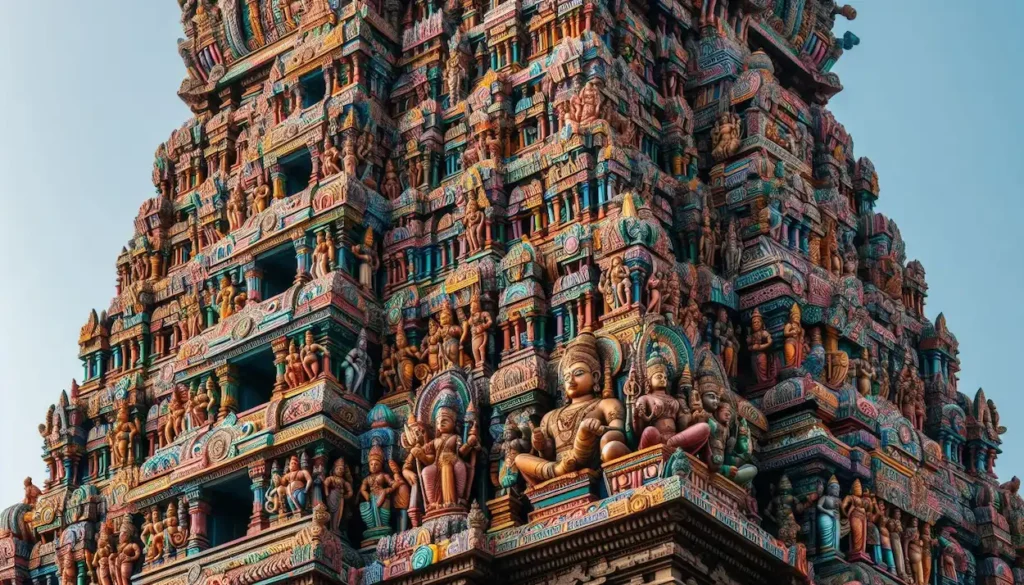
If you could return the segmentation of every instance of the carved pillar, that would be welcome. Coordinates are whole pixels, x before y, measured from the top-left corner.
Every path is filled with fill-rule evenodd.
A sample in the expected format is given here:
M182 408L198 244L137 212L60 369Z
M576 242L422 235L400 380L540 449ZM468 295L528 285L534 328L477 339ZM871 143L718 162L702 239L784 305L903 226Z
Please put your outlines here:
M297 234L293 238L293 243L295 248L297 264L297 270L295 278L295 284L303 284L311 280L310 272L311 260L311 249L305 232Z
M253 263L248 263L243 269L246 284L247 302L258 302L262 300L261 291L262 287L263 271Z
M187 545L187 555L192 555L202 551L209 547L210 543L207 534L208 517L210 512L210 505L201 489L197 487L187 493L188 510L190 517L189 535Z
M265 511L266 473L266 462L261 460L254 462L249 465L248 471L251 482L251 488L253 495L253 504L252 513L247 531L247 535L256 534L269 526L269 519Z
M232 364L226 364L217 368L216 373L220 390L221 400L219 414L219 418L224 418L230 413L238 411L238 379L237 366Z
M282 393L287 390L287 383L285 377L285 368L289 342L287 337L283 336L272 341L271 344L274 355L274 362L276 370L276 379L274 387L274 394Z

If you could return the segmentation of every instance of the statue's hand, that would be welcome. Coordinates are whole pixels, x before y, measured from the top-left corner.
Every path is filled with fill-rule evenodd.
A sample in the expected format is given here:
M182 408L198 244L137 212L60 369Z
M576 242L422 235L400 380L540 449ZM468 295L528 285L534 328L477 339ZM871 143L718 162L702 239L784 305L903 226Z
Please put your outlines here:
M580 425L580 431L589 435L594 436L601 434L603 426L599 420L591 418L584 418Z
M534 428L532 434L532 445L533 449L539 453L543 453L545 449L546 445L546 438L543 431L539 428Z

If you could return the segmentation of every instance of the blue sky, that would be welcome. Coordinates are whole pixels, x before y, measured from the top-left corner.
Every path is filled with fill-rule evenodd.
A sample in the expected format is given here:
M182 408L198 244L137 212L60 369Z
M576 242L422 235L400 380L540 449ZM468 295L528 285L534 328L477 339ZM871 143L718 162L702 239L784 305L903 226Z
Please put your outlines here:
M132 223L140 204L154 193L150 179L154 148L190 115L175 93L184 73L174 42L181 34L177 4L170 0L105 0L101 2L10 2L0 23L0 107L4 114L0 159L2 212L0 216L0 271L6 278L0 292L4 315L0 333L0 508L21 499L21 479L30 474L42 484L41 440L36 430L47 408L82 370L77 356L77 335L91 308L106 308L114 291L116 255L132 234ZM1003 424L1010 428L997 468L1003 478L1024 473L1024 451L1009 448L1024 432L1016 423L1024 399L1015 387L1015 358L1024 333L1024 312L1018 299L1023 283L1018 248L1009 241L1021 232L1013 219L1023 213L1021 189L1012 169L1024 156L1018 133L1024 126L1017 100L1023 89L1015 57L1017 26L1024 18L1024 3L1014 0L990 0L979 12L951 0L850 0L860 17L851 24L841 20L838 31L853 30L863 42L843 57L836 69L847 88L830 106L854 138L856 155L873 159L881 179L879 210L898 221L910 257L923 261L931 287L926 310L931 319L941 310L961 343L961 389L971 393L980 386L1000 405Z

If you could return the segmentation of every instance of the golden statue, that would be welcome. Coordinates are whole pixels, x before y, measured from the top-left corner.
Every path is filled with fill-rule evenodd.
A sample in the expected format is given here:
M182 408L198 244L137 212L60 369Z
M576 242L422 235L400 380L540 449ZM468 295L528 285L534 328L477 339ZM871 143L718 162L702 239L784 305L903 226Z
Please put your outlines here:
M784 327L784 344L785 366L795 368L800 366L803 362L804 332L801 322L801 311L798 303L794 303L791 308L790 317Z
M608 461L625 455L630 451L625 442L625 415L622 403L612 396L610 380L603 397L597 394L602 378L602 369L596 336L584 331L566 347L560 365L567 405L546 413L540 424L533 432L531 444L537 455L521 453L514 458L516 466L531 485L582 469L595 468L603 461Z
M271 194L271 188L265 181L263 173L261 171L257 176L257 185L251 196L251 207L254 213L260 213L268 208Z
M220 279L220 289L217 295L216 301L219 307L219 313L222 320L234 314L234 306L235 300L238 295L238 290L227 275L222 275Z
M127 402L122 402L118 408L115 421L108 435L108 441L111 447L111 452L114 468L126 464L130 465L135 462L134 447L135 440L141 433L138 422L130 419L128 406Z

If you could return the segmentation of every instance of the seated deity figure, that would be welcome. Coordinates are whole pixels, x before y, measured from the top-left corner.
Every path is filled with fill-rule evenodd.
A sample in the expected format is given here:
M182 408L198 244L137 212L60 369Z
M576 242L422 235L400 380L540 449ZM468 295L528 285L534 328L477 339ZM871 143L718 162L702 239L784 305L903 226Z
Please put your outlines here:
M634 407L633 420L634 430L640 433L640 449L662 444L672 449L681 448L689 452L696 452L706 444L710 435L710 425L706 422L692 422L692 413L685 398L673 396L668 393L670 378L667 362L656 352L647 362L647 391L639 397ZM688 385L689 374L688 367L682 375L684 385Z
M573 472L599 466L600 462L615 459L628 453L629 449L625 443L625 415L622 403L608 392L603 396L598 394L602 377L602 369L596 336L584 331L566 349L560 364L567 404L548 412L533 431L531 445L538 455L522 453L515 457L516 466L528 482L533 485Z

